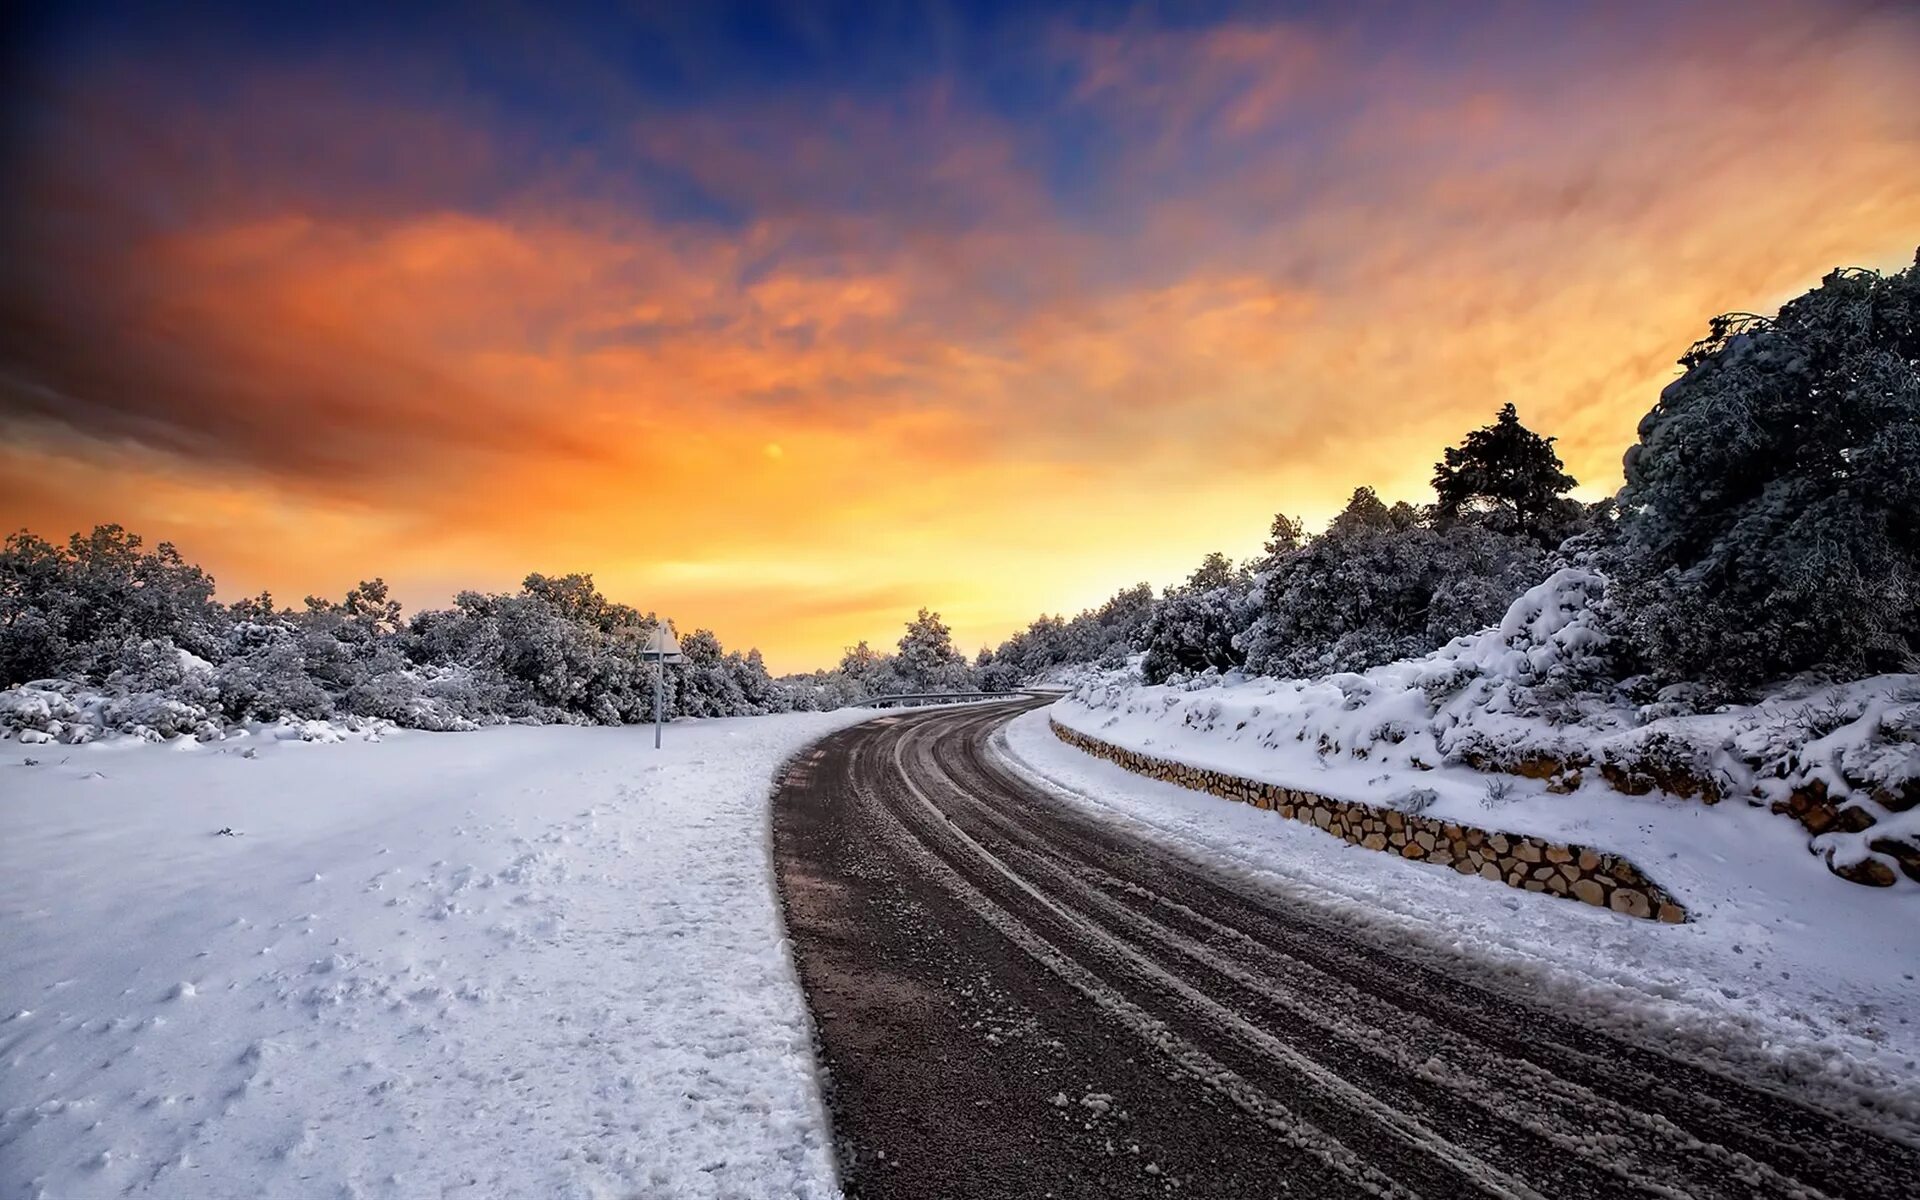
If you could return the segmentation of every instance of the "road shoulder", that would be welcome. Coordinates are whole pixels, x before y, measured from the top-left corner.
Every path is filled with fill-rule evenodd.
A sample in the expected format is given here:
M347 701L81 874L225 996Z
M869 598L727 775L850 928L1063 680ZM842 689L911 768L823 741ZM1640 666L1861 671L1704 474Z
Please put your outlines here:
M1910 1139L1920 1138L1920 955L1836 956L1821 932L1794 912L1749 904L1732 913L1704 906L1698 921L1669 927L1515 890L1368 851L1274 814L1141 777L1062 743L1051 734L1043 708L1012 720L992 743L1007 765L1064 800L1261 888L1339 912L1355 928L1452 973L1560 1008L1596 1026L1756 1079L1782 1079L1827 1105Z

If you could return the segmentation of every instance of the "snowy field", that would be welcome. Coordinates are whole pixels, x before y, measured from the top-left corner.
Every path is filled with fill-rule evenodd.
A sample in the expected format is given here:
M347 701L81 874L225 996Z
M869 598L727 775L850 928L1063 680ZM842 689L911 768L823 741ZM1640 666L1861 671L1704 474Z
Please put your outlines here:
M1334 907L1347 921L1374 929L1443 967L1555 1002L1709 1064L1719 1062L1752 1077L1786 1079L1910 1136L1920 1136L1920 888L1868 889L1836 879L1805 849L1805 835L1783 818L1741 804L1703 805L1596 794L1523 800L1495 821L1483 810L1463 817L1512 829L1511 815L1530 829L1626 851L1683 899L1693 920L1678 926L1646 921L1362 849L1312 827L1189 789L1153 781L1066 745L1052 735L1046 708L1018 717L1004 732L1003 747L1017 767L1077 804L1270 888ZM1359 800L1407 783L1389 773L1339 763L1288 783ZM1163 727L1154 746L1091 726L1088 732L1174 758L1177 739ZM1090 726L1085 711L1066 700L1050 711L1076 727ZM1421 772L1420 781L1447 790L1443 772ZM1465 804L1464 784L1456 781L1452 804Z
M398 733L328 745L268 737L7 747L0 787L0 1196L277 1196L828 1197L836 1193L800 994L782 943L767 850L766 796L779 762L812 739L872 714L853 711L679 723L657 755L646 728L501 727L465 734ZM1103 814L1263 883L1309 896L1451 968L1543 995L1696 1056L1826 1089L1836 1104L1876 1103L1887 1120L1920 1126L1920 888L1865 889L1832 879L1788 822L1755 809L1610 798L1618 810L1559 808L1560 832L1633 852L1689 905L1697 920L1679 928L1640 921L1368 852L1274 815L1144 779L1058 743L1040 710L1015 720L1003 742L1017 764ZM1332 792L1379 785L1342 767ZM1567 798L1520 798L1517 815Z
M822 1197L836 1195L801 994L783 945L771 876L765 800L778 763L809 740L872 714L850 711L678 723L656 754L650 728L500 727L460 734L402 733L326 746L259 736L221 741L6 747L0 780L0 1196L230 1197Z

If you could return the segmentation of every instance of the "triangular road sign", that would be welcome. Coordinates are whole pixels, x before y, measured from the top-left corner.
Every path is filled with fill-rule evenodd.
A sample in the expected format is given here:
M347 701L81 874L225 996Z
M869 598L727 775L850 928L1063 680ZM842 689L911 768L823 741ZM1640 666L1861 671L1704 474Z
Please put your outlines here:
M643 657L669 663L685 661L680 645L669 627L663 624L655 627L641 653Z

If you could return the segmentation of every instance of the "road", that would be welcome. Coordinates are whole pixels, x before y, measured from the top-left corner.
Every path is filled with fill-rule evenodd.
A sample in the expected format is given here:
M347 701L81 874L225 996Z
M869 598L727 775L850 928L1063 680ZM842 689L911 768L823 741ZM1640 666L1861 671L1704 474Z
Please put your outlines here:
M913 711L832 734L792 767L774 796L774 852L786 918L816 1027L843 1184L850 1197L1630 1197L1901 1198L1920 1196L1920 1152L1786 1096L1692 1066L1515 998L1417 964L1305 904L1218 878L1204 866L1109 826L1032 786L995 756L993 730L1035 702Z

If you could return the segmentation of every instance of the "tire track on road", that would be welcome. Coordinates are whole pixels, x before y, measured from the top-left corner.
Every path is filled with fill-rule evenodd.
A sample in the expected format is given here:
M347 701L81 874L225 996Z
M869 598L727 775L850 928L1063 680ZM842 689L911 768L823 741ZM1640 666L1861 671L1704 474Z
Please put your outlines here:
M989 742L1020 706L901 715L832 735L775 798L775 855L797 959L816 1019L850 1195L1169 1195L1583 1196L1872 1198L1905 1196L1920 1160L1909 1146L1439 972L1389 945L1368 945L1311 905L1220 877L1205 865L1097 821L996 760ZM1092 1078L1133 1105L1124 1135L1089 1083L1062 1087L1047 1106L1033 1089ZM964 1020L985 995L1004 1009L986 1034ZM1125 1158L1144 1146L1158 1157L1142 1170ZM1065 1094L1085 1086L1085 1113ZM941 1087L977 1093L940 1099Z

